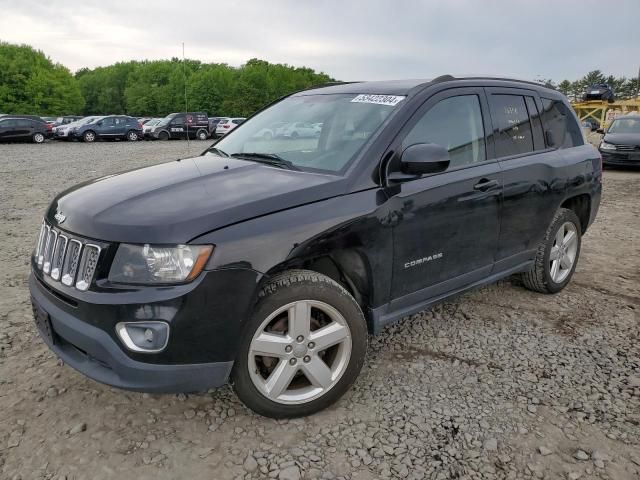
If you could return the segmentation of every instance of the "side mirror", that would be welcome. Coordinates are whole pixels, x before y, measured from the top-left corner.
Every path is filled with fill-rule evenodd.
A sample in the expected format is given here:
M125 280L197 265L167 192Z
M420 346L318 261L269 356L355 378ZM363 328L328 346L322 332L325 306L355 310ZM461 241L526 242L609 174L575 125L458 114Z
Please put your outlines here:
M103 125L103 121L99 121L98 123L97 121L97 126L102 126Z
M596 128L596 132L600 134L604 134L605 132L603 128L598 128L597 130Z
M444 147L440 145L431 143L422 143L409 146L403 151L400 159L402 172L406 174L419 175L444 172L450 164L450 158L448 150Z

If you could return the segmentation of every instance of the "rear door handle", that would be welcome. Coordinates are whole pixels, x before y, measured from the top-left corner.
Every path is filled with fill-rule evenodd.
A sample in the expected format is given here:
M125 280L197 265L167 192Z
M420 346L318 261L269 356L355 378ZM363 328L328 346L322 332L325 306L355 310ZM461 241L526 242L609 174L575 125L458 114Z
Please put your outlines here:
M494 179L492 180L484 178L474 185L474 190L482 191L485 192L489 190L499 186L499 185L498 181Z

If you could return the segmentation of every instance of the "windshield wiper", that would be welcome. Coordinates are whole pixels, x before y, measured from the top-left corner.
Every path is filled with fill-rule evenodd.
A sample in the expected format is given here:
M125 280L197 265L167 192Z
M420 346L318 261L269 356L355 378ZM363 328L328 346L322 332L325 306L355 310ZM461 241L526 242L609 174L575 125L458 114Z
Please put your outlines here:
M249 160L285 169L294 170L301 170L290 161L286 160L276 154L268 153L249 152L247 153L235 153L231 155L231 157Z

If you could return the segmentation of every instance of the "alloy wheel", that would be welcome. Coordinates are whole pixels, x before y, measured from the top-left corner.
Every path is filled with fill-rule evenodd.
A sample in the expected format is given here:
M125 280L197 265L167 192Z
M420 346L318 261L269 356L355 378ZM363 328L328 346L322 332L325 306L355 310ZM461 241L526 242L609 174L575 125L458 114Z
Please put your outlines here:
M352 342L350 329L346 320L336 309L326 303L313 300L301 300L284 305L275 311L260 325L252 339L249 349L248 365L250 377L255 387L266 397L272 401L285 404L301 404L319 398L336 385L347 368L351 355Z
M556 283L562 283L567 277L571 271L575 261L577 253L578 245L577 228L572 222L565 222L560 227L555 235L554 242L551 249L549 258L550 266L550 273L552 280Z

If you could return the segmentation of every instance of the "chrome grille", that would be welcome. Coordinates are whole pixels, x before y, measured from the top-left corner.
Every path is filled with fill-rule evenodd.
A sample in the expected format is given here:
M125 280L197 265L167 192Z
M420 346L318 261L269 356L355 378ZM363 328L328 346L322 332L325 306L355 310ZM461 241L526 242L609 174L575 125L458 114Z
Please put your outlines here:
M91 282L97 267L97 264L100 252L100 247L92 244L86 244L83 251L82 258L78 272L76 286L76 288L83 291L87 290Z
M68 241L68 237L64 235L60 234L58 237L56 244L53 251L53 255L51 265L51 277L55 280L59 280L61 275L61 270L65 252Z
M73 239L70 240L63 265L62 276L62 283L68 286L74 285L78 265L82 248L82 243L77 240Z
M639 146L633 145L616 145L616 151L632 152L638 150L640 153L640 144Z
M67 286L74 286L78 289L84 291L89 288L96 272L101 251L101 246L88 242L83 239L67 235L43 222L34 254L34 260L38 268L45 274Z

